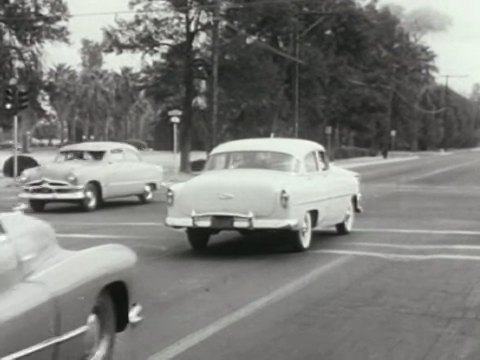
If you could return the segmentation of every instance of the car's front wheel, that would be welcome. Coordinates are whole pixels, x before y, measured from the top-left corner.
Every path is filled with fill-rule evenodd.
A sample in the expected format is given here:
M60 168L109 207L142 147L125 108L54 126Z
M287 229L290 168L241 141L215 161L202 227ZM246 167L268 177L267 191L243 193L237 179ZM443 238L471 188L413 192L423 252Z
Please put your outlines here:
M209 241L210 235L211 234L207 231L202 229L196 229L191 228L187 229L187 238L190 245L193 250L198 251L206 249L207 246Z
M113 352L115 340L116 328L116 319L113 302L111 297L107 292L102 292L97 299L95 304L89 316L88 316L86 325L87 329L85 336L86 352L84 359L88 360L111 360L113 357Z
M84 199L81 200L81 206L84 211L91 211L95 210L98 206L99 202L99 191L98 187L94 184L93 183L89 183L85 186L84 193Z
M352 200L348 205L345 215L344 221L340 223L336 224L336 229L338 234L343 235L349 234L352 231L355 218L355 213L354 204Z
M151 202L153 199L153 189L152 185L148 184L145 185L145 186L142 194L138 196L141 203L145 204Z
M42 200L30 200L29 203L31 209L35 212L40 212L44 211L45 205L46 205L46 201Z
M299 225L299 228L291 233L290 235L293 247L295 251L305 251L310 247L312 238L312 217L310 212L306 212Z

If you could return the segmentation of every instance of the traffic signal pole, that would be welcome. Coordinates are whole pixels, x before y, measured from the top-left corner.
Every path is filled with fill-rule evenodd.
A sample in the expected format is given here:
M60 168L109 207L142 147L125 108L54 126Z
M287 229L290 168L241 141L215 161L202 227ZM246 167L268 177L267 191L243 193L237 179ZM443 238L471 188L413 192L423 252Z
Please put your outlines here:
M17 182L18 176L18 115L16 114L14 115L13 116L13 131L14 144L13 155L13 162L14 160L13 167L13 175L15 182Z

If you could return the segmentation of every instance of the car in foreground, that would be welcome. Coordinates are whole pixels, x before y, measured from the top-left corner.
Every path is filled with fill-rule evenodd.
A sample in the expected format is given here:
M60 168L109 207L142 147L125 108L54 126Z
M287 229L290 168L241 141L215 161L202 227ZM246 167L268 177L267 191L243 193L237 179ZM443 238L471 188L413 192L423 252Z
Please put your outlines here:
M28 200L32 210L38 212L43 211L48 202L74 202L80 204L85 211L95 210L102 201L110 199L135 195L144 203L152 201L154 191L160 188L163 178L163 170L161 166L144 162L139 151L134 147L125 143L113 142L86 142L64 146L58 150L58 154L54 162L25 170L20 177L22 192L18 195L22 199Z
M0 359L5 360L21 359L50 360L76 359L89 360L108 360L112 358L116 334L124 331L141 321L141 308L139 304L134 303L135 294L132 287L132 275L136 261L136 256L133 251L121 245L105 245L78 251L71 251L61 248L56 240L56 235L52 227L46 222L18 212L0 214L0 309Z
M165 221L168 226L175 228L186 228L188 241L194 250L201 250L207 246L210 236L224 230L238 230L242 233L257 231L281 231L289 237L295 250L302 251L310 247L313 230L334 227L341 234L351 233L356 212L360 212L360 190L359 177L357 173L330 164L324 147L316 142L297 139L275 138L258 138L232 141L219 145L211 151L204 170L201 174L185 182L172 185L167 190L168 213Z

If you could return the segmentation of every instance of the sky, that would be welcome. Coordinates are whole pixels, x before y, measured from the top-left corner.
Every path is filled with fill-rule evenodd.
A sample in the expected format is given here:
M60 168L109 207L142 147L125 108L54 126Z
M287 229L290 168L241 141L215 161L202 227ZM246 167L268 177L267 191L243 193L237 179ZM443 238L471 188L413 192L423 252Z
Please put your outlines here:
M380 4L395 4L403 7L407 10L428 6L451 17L452 23L446 32L427 35L424 40L434 51L437 55L436 65L439 69L438 82L445 84L445 75L449 76L449 86L463 95L469 95L474 83L480 83L480 22L478 17L480 13L480 0L380 0ZM85 38L100 41L102 37L102 28L114 22L115 15L106 15L88 16L86 14L122 11L128 11L128 0L66 0L68 4L71 14L81 16L75 16L70 20L71 46L55 44L46 47L45 62L47 66L63 62L77 67L80 63L79 47L81 38ZM105 62L109 68L116 69L122 66L138 66L138 57L131 55L118 56L113 54L106 57Z

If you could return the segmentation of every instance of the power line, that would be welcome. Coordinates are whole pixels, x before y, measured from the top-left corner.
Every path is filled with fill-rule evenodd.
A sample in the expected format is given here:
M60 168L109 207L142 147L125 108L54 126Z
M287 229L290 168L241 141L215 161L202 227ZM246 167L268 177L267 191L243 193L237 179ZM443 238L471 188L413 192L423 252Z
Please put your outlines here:
M61 17L65 16L69 18L92 17L101 16L120 15L143 14L157 13L163 11L160 9L156 10L123 10L99 12L94 12L76 13L67 15L59 13L58 14L42 15L33 13L27 16L14 16L10 17L0 16L0 22L20 20L39 20L49 18ZM305 5L310 4L318 4L322 3L318 0L262 0L260 1L254 1L247 3L237 4L227 3L227 7L230 9L245 9L259 7L269 5L284 5L301 4ZM209 10L214 10L216 5L212 4L210 5L200 5L193 7L184 6L174 8L178 11L185 11L190 9ZM166 0L158 0L154 2L163 2Z

